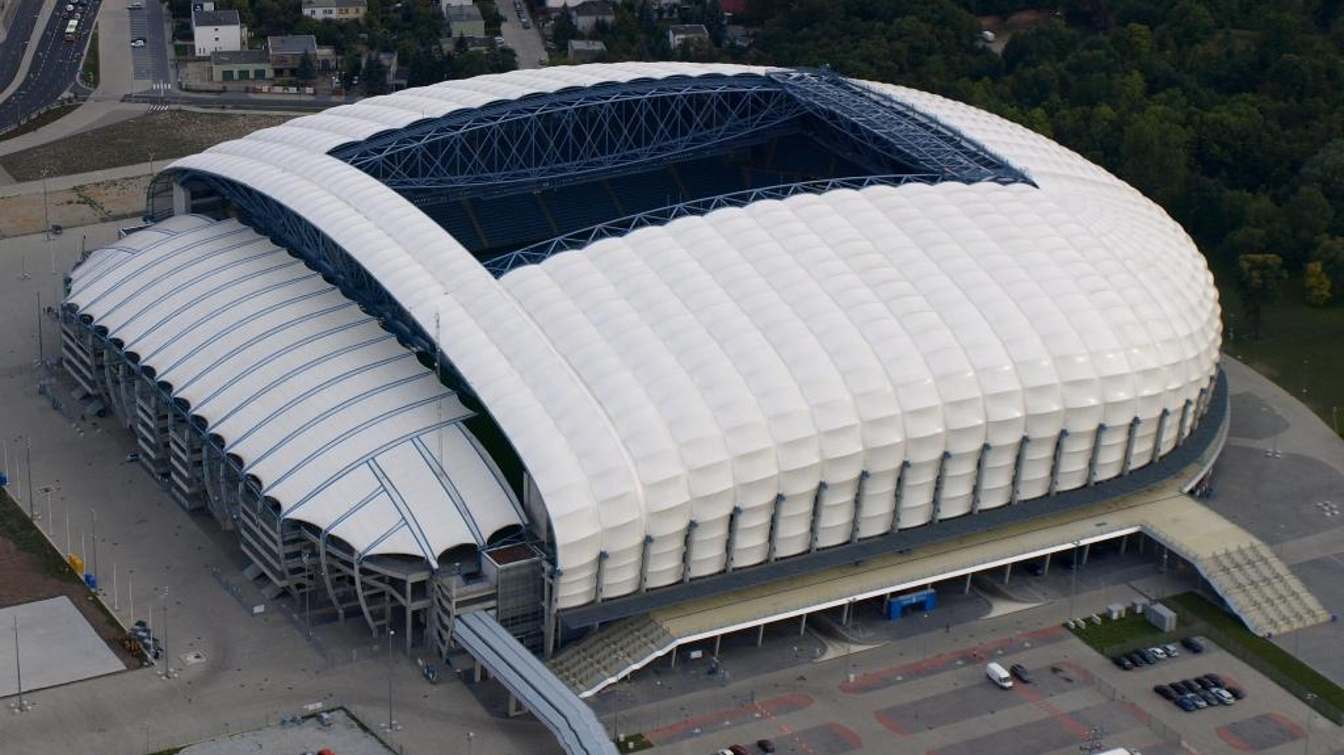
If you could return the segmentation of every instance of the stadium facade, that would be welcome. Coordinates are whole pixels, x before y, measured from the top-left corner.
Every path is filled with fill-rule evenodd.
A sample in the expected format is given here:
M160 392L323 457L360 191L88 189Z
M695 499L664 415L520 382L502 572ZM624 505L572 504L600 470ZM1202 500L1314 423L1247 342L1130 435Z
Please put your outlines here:
M145 218L155 224L91 255L72 273L63 313L65 362L88 395L139 434L145 464L187 509L204 508L238 532L260 578L277 592L315 590L344 616L362 616L374 631L405 622L407 642L443 642L456 616L487 606L519 639L551 652L565 615L638 597L713 591L728 576L824 563L826 554L893 549L954 521L961 531L1002 508L1025 511L1072 490L1105 491L1180 450L1204 422L1218 378L1220 311L1210 272L1188 236L1155 203L1075 153L984 111L907 88L846 79L826 71L664 63L558 67L446 82L305 116L174 162L152 181Z

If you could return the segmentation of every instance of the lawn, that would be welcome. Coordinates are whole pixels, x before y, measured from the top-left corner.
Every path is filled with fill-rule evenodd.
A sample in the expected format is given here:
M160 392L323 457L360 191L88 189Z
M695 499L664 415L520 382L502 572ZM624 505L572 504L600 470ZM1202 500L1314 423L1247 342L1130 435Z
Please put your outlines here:
M81 75L81 80L92 89L96 89L99 83L99 34L96 28L92 34L88 48L86 52Z
M1178 640L1179 636L1167 636L1150 623L1141 614L1131 613L1120 619L1112 621L1104 618L1101 624L1088 623L1081 629L1070 630L1084 642L1103 655L1111 656L1121 653L1126 653L1141 647L1148 647Z
M1266 309L1263 339L1252 339L1243 325L1244 319L1232 272L1228 270L1215 270L1226 326L1224 350L1273 381L1303 402L1338 433L1344 426L1344 400L1344 381L1338 377L1344 374L1344 350L1333 346L1344 341L1344 292L1336 292L1336 301L1326 307L1311 307L1304 302L1302 277L1294 276L1285 281L1279 301Z

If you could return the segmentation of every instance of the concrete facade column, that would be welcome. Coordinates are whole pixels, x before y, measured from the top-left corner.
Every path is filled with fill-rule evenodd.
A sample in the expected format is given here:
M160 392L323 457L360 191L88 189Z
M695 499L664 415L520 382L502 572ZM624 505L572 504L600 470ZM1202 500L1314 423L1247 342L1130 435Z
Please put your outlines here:
M1009 563L1005 565L1004 582L1005 585L1009 584L1011 579L1012 569L1013 563Z
M900 508L902 503L907 472L911 465L908 460L903 460L898 475L894 497L893 515L889 529L892 533L898 531L900 522Z
M713 654L716 658L719 656L720 652L722 635L716 635L714 641Z
M971 587L973 574L969 572L966 576L965 582L963 590L963 594L969 594Z
M1069 433L1066 429L1062 429L1057 437L1053 453L1049 482L1047 494L1053 496L1057 490L1059 468L1062 455L1062 446Z
M1080 563L1082 566L1086 566L1090 552L1090 548L1091 544L1089 543L1085 545L1084 544L1081 556Z
M932 522L937 524L941 519L941 498L945 475L946 465L951 454L945 450L940 458L936 477L935 479L932 500Z
M1047 576L1050 568L1052 554L1048 553L1045 556L1042 573L1042 576Z
M1018 448L1016 452L1012 477L1010 487L1010 494L1009 505L1017 503L1020 498L1020 490L1021 472L1027 447L1030 440L1029 436L1023 435L1020 440Z
M766 624L762 623L757 628L756 647L761 647L763 643L763 639Z
M807 617L807 613L801 614L799 634L800 637L804 635L806 630Z

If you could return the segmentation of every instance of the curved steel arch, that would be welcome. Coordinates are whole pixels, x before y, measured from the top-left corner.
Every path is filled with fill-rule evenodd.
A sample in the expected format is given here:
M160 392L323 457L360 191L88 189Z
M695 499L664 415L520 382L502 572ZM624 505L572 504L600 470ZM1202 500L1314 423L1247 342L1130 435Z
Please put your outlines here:
M942 181L1032 183L1025 174L955 129L884 94L869 90L829 71L797 69L758 74L680 76L562 90L457 111L333 149L330 154L400 192L432 192L432 202L515 192L526 186L545 187L644 169L648 165L678 161L785 133L806 133L874 174L930 174Z

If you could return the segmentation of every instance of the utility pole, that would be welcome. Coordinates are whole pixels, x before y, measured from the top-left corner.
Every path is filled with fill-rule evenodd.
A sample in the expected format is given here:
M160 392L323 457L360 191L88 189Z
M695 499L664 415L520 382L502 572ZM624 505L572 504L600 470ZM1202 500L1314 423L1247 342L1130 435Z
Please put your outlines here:
M391 615L389 612L388 617L387 639L388 693L388 719L386 727L389 732L394 731L395 723L393 716L393 668L392 643L395 632L391 627Z
M32 470L31 465L31 449L30 436L25 436L25 450L27 471L28 502L29 506L30 519L34 519L33 504Z
M97 529L97 521L96 510L91 507L89 508L92 520L92 564L95 587L97 590L98 580L97 558L98 554Z
M40 369L45 366L43 328L42 319L42 308L41 291L36 292L37 306L37 336L39 355L38 363Z
M1080 541L1073 541L1074 548L1072 556L1071 569L1071 586L1070 593L1069 614L1068 618L1073 619L1075 615L1075 609L1077 578L1079 566L1079 553Z
M174 672L171 663L171 657L169 647L168 624L168 588L166 585L162 590L163 624L162 630L163 638L164 673L163 678L166 680L172 678Z
M49 219L48 196L47 177L50 169L44 168L42 172L43 199L44 221L44 232L46 240L50 242L51 236L51 227Z
M22 712L26 709L23 694L21 671L19 632L17 620L17 614L13 618L13 624L15 648L15 656L16 676L18 691L18 711Z

